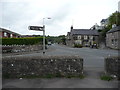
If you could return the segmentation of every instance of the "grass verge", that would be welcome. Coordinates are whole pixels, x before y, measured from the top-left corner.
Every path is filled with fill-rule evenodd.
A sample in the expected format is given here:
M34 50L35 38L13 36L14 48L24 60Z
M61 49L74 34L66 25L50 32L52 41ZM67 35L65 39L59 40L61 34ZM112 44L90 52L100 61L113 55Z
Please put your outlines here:
M102 80L109 81L113 80L113 77L106 75L104 75L100 77L101 79Z

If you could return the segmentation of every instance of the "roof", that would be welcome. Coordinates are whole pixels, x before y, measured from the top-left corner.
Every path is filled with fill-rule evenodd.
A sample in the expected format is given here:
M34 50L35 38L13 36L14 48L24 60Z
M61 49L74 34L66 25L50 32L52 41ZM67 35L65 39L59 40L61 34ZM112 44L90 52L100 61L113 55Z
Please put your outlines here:
M68 32L67 35L70 35L71 33L72 32Z
M96 30L84 29L73 29L71 32L72 35L99 35L98 31Z
M102 19L101 22L105 22L109 19Z
M2 28L0 28L0 32L7 32L12 34L21 35L19 34L6 29Z
M106 33L108 33L117 32L115 31L120 31L120 26L117 26L113 28Z

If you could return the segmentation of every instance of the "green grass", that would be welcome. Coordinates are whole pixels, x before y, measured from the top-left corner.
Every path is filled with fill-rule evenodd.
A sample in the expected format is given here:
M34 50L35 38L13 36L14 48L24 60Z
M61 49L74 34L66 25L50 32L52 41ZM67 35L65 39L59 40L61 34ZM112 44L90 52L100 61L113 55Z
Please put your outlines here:
M105 75L104 75L100 77L101 79L102 80L109 81L113 80L113 77Z
M59 73L55 73L57 74L48 74L43 76L37 75L25 75L13 77L14 76L10 77L12 76L8 74L3 75L3 78L9 79L12 78L25 78L29 79L40 78L77 78L84 79L86 77L83 75L77 75L79 76L71 75L66 75L64 76Z
M77 78L84 79L86 77L83 75L77 75L79 76L72 75L68 75L64 77L69 78Z

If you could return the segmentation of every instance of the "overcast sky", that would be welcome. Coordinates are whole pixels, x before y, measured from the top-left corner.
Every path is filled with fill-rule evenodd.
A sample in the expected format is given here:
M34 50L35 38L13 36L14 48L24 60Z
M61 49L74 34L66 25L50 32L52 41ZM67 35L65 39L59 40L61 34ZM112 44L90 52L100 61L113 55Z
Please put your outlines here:
M3 21L0 23L0 27L5 28L23 35L34 35L32 34L38 35L42 35L42 32L38 31L34 31L28 30L28 26L33 25L38 26L42 26L43 24L43 18L46 18L44 21L46 28L46 35L54 36L61 35L65 35L70 31L70 27L73 23L74 28L83 29L88 29L90 28L96 23L100 24L101 19L105 19L106 18L118 9L118 1L120 0L0 0L0 11L2 11L0 15L1 15L0 21ZM48 16L49 17L52 19L47 19Z

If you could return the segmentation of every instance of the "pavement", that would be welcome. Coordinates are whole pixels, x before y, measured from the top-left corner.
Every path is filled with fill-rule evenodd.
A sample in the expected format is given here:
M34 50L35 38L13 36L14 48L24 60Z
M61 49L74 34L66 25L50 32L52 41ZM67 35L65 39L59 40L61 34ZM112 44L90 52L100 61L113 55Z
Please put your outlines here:
M60 55L58 56L67 55L77 55L81 56L84 60L84 73L85 77L84 79L74 78L69 79L67 78L61 78L43 79L39 79L41 78L35 79L27 79L23 78L17 79L4 79L2 83L3 88L118 88L118 83L120 83L116 80L115 79L110 81L104 81L100 79L100 75L104 73L104 58L108 56L118 56L118 52L117 50L105 49L99 49L81 48L73 48L65 46L58 45L54 44L55 45L50 46L48 50L46 51L46 55ZM17 54L16 56L20 57L23 56L34 56L43 55L41 51L39 52L30 53L22 54ZM3 57L7 57L12 56L9 54L7 55L3 55Z

